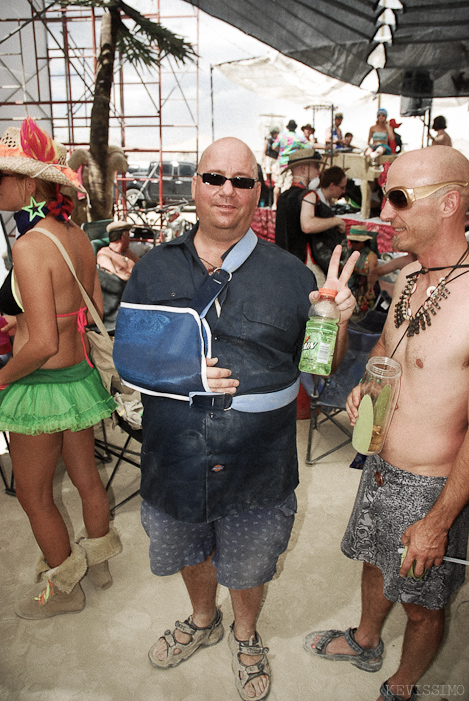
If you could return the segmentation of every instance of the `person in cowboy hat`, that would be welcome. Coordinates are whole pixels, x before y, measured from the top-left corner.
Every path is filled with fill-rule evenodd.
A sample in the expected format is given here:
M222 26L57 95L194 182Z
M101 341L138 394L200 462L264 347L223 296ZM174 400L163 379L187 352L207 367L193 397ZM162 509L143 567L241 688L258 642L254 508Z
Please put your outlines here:
M348 284L356 300L356 304L355 313L362 314L372 307L376 297L373 288L369 281L368 276L374 269L378 267L378 258L375 252L373 252L369 246L370 242L373 241L373 235L367 231L366 225L356 225L351 227L347 237L350 245L343 260L347 260L354 251L358 251L360 256L356 263Z
M300 128L307 142L313 141L314 139L314 134L315 130L310 123L308 123Z
M87 572L97 586L104 588L112 583L106 560L122 550L118 534L109 525L109 506L107 496L95 464L93 425L114 412L115 403L103 386L98 372L89 359L89 348L85 334L86 308L77 284L59 249L47 234L53 235L65 248L83 286L102 312L102 302L93 250L85 233L70 221L72 201L60 191L63 185L84 193L75 172L66 167L66 149L38 127L32 119L26 118L20 128L8 127L0 141L0 209L14 213L19 236L13 246L13 268L0 289L0 312L16 317L17 322L12 359L0 370L0 430L9 432L11 454L17 497L28 517L41 553L35 572L36 582L43 581L41 586L16 602L16 614L25 619L40 619L83 609L86 601L79 582ZM67 527L53 499L53 480L57 462L60 455L81 498L85 531L76 543L70 543Z
M280 194L277 206L275 240L277 245L287 250L305 263L308 243L312 246L314 237L334 227L338 227L341 232L345 234L345 222L338 217L333 216L327 219L318 217L316 211L319 198L317 193L308 186L313 179L319 178L324 163L320 154L312 148L294 152L289 158L288 167L292 173L292 186Z

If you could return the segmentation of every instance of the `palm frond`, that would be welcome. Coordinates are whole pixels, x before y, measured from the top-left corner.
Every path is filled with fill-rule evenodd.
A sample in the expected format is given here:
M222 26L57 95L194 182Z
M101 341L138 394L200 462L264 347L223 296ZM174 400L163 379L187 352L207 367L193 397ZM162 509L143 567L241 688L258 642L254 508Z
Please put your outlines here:
M117 39L117 48L125 60L135 66L142 65L147 67L156 66L167 56L173 57L177 63L184 63L188 60L193 61L197 56L191 44L182 37L177 35L159 23L148 19L139 12L121 0L58 0L58 4L63 7L72 6L96 7L104 9L118 8L121 16ZM130 30L122 20L123 13L134 22L134 26Z
M156 65L166 56L172 56L177 63L183 63L187 60L194 60L197 56L191 44L182 37L175 34L170 30L159 23L148 19L121 0L117 0L118 8L134 22L132 33L123 22L119 30L118 43L119 51L121 47L125 49L124 57L133 64L142 63L147 66ZM142 35L139 37L135 34Z

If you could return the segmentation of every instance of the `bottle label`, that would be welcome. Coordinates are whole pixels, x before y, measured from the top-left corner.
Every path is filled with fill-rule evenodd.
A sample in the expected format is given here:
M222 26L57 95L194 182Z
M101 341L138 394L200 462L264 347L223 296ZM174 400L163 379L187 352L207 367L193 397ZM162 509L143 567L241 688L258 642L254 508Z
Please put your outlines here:
M317 374L326 375L330 374L337 332L337 324L327 320L318 320L314 319L307 322L304 342L299 367L301 371Z
M317 361L320 363L327 363L329 360L330 352L331 348L331 344L329 343L320 342L318 345L317 356Z

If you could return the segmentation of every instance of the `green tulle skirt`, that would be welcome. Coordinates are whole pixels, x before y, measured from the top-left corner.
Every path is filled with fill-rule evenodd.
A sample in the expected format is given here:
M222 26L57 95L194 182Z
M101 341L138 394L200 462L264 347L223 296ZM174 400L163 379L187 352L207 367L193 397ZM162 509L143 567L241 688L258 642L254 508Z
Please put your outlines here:
M116 408L116 404L113 399L103 387L98 371L84 360L75 366L58 369L39 369L27 376L13 383L0 392L0 430L29 435L58 432L64 430L79 431L94 425L102 419L109 417Z

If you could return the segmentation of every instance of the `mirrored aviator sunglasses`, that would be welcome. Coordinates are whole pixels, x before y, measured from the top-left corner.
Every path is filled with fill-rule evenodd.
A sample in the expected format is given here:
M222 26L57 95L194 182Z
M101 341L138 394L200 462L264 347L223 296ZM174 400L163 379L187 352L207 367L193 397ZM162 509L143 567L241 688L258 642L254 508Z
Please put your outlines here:
M458 181L447 182L413 188L395 187L384 193L385 198L395 210L402 210L409 209L414 201L425 198L445 187L454 185L466 187L469 183Z
M198 173L196 174L202 178L203 183L218 187L222 187L228 179L234 188L239 189L253 189L254 185L258 180L253 178L239 176L228 178L220 174L212 173L204 173L202 174Z

